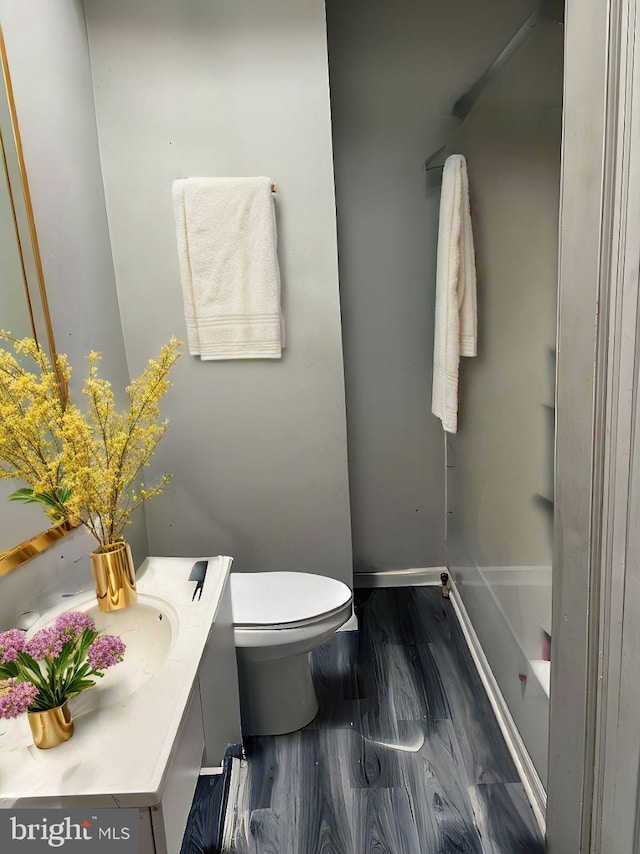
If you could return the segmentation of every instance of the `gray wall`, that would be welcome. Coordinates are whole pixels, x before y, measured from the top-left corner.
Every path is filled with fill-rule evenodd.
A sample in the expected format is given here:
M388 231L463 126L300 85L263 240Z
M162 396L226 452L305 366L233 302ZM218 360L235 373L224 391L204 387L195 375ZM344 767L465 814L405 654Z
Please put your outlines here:
M439 188L425 186L424 160L444 143L455 125L450 116L452 105L492 60L534 4L528 0L450 0L442 3L401 0L391 3L380 0L328 0L327 8L342 307L343 314L354 568L363 571L442 565L445 561L444 446L441 423L430 413L436 242Z
M171 196L171 182L180 176L269 175L277 184L277 207L287 345L281 361L202 362L187 355L180 362L167 406L170 428L155 457L151 474L167 469L175 476L164 496L147 505L150 552L170 555L224 553L234 556L237 570L306 570L350 581L352 572L341 335L339 305L325 21L323 0L242 0L111 0L86 0L86 8L104 182L127 356L134 374L171 334L185 336Z
M478 281L478 358L461 360L459 433L449 436L448 472L449 502L449 560L451 569L490 664L542 780L546 778L548 739L548 700L529 663L542 657L542 630L551 631L551 584L553 493L554 397L562 87L563 83L563 26L547 19L541 23L486 90L452 140L450 148L466 155L469 168Z
M120 321L100 167L87 41L81 0L0 0L0 19L6 43L55 337L59 352L67 353L76 372L71 387L76 396L85 373L84 357L92 349L104 351L103 374L111 380L115 389L124 389L129 380ZM138 561L148 553L143 513L128 534ZM14 514L21 514L25 508L2 501L2 523L11 525ZM49 526L43 515L30 534ZM25 539L25 530L20 526L20 539Z

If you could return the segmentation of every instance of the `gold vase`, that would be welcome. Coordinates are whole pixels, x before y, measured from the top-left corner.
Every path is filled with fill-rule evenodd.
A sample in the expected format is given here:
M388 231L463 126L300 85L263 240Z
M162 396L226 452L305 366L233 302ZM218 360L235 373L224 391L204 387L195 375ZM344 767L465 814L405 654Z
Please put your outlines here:
M96 589L96 594L100 611L114 611L135 604L137 600L135 573L131 551L128 543L122 542L107 550L102 548L91 554L92 568Z
M34 712L29 711L27 715L35 746L41 749L49 749L55 747L71 738L74 728L71 712L68 707L66 699L63 704L52 709Z

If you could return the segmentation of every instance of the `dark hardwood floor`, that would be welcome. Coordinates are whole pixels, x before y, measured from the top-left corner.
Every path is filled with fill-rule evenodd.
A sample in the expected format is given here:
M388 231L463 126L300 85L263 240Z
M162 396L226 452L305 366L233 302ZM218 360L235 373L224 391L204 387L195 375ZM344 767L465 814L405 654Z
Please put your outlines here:
M181 849L180 854L219 854L221 841L223 817L222 812L225 787L225 776L219 774L215 775L202 775L198 781L187 823Z
M313 654L313 668L321 709L316 719L304 730L287 736L246 738L247 774L231 854L470 854L543 854L543 845L535 819L450 604L435 586L357 591L358 632L340 632Z

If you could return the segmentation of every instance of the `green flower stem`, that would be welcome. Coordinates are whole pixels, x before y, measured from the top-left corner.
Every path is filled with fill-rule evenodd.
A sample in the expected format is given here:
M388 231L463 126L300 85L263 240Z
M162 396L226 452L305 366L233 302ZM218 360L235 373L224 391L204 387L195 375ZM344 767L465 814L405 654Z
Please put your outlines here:
M98 632L90 629L85 629L80 639L78 646L78 654L77 658L78 662L84 660L89 647L98 636Z
M71 696L85 689L77 689L77 683L84 681L87 676L91 675L92 669L89 664L85 664L78 669L74 669L67 677L67 680L62 683L66 695ZM90 682L87 688L96 683Z
M26 653L20 652L18 655L19 671L17 677L23 681L29 681L37 687L40 695L43 699L48 698L48 701L54 701L56 696L55 690L48 685L44 676L37 662ZM40 698L38 696L35 701L40 702Z
M0 666L0 679L6 679L13 678L17 677L18 673L18 667L17 663L13 662L6 662Z

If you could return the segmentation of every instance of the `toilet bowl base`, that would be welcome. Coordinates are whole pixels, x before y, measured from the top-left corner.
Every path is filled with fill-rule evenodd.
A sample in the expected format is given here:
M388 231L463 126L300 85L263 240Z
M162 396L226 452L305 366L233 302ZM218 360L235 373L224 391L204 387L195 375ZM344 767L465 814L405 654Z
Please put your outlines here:
M310 653L305 653L267 660L256 660L252 658L250 649L236 648L237 655L242 735L278 735L293 732L302 728L312 721L318 712L318 704L310 668Z

